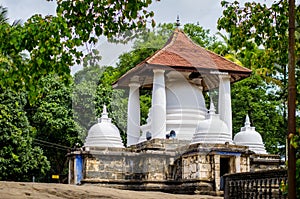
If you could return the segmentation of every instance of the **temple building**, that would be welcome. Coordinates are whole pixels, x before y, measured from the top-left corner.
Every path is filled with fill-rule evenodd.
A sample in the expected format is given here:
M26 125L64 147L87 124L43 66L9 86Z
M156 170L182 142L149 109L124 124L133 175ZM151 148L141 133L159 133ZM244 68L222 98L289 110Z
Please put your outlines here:
M73 184L86 183L97 183L105 186L136 190L152 190L176 193L222 195L222 176L227 173L247 172L253 170L274 169L280 166L279 156L267 154L261 136L250 124L250 118L246 117L245 126L232 139L231 83L250 77L251 71L199 46L186 36L183 31L176 29L163 48L158 51L120 77L112 86L116 89L129 89L127 127L127 148L122 143L118 129L112 124L105 107L102 115L97 124L91 127L83 147L79 150L69 153L69 183ZM140 89L152 89L152 101L146 124L141 125L140 116ZM204 94L207 94L210 99L210 106L206 106ZM213 99L209 92L219 93L217 99Z

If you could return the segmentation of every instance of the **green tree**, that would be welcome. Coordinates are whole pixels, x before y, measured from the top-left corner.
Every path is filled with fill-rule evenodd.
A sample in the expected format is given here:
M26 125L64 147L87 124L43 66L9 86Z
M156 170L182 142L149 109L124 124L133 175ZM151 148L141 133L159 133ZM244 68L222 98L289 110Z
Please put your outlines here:
M0 87L1 109L0 118L1 133L0 137L1 147L0 151L1 155L0 162L1 175L0 180L31 181L33 176L42 178L49 169L49 162L43 153L40 147L35 146L35 136L36 132L34 127L32 127L28 120L27 115L24 109L27 102L27 93L23 90L25 83L22 72L28 70L25 66L28 60L22 51L22 50L16 48L16 43L20 41L18 39L22 28L19 22L14 22L13 25L8 24L7 9L1 6L0 9L0 37L1 41L0 46L0 74L1 78L0 83Z
M57 16L48 16L34 15L23 24L7 24L6 9L1 9L0 37L1 41L0 46L0 85L3 90L11 89L19 93L26 91L29 102L25 108L30 118L31 125L37 128L35 142L41 144L49 143L56 147L60 146L71 147L78 139L79 128L74 120L71 105L70 85L72 81L69 68L80 61L84 54L77 49L86 42L94 43L101 34L110 38L123 31L145 26L147 18L152 17L154 13L144 10L152 1L117 2L105 1L68 1L58 0ZM25 142L18 140L22 147L26 147L36 155L27 154L9 153L15 149L17 143L11 143L7 141L8 145L4 149L2 156L8 158L0 160L6 164L10 163L15 168L3 167L3 175L6 179L16 174L14 179L21 180L30 171L40 166L40 174L45 173L48 163L39 148L33 148L30 139ZM11 121L15 108L11 110L3 102L1 111L4 115L1 121L3 125L10 125L12 129L8 128L1 138L5 141L10 139L10 134L15 135L15 131L19 134L24 131L26 136L29 132L27 125L20 126L15 120ZM44 151L51 163L51 172L63 174L65 166L65 152L51 150L43 145ZM30 168L22 158L31 158L40 162L31 161ZM49 74L54 76L60 80L56 81ZM18 160L19 165L13 163ZM16 172L23 173L23 177ZM25 166L20 167L21 163Z
M31 181L33 176L38 177L43 177L49 169L49 162L43 153L42 149L34 144L34 138L36 133L35 129L29 124L24 107L26 103L26 97L25 93L17 93L8 88L4 89L0 88L0 127L1 131L0 142L0 180L27 181Z
M77 48L85 43L96 43L98 36L104 35L110 38L124 31L144 27L147 19L153 17L153 12L149 12L144 9L152 2L150 1L119 2L103 1L80 1L58 0L57 16L48 16L34 15L23 24L12 28L6 21L4 16L0 29L0 37L1 41L0 50L1 54L6 58L10 58L10 68L0 71L0 73L3 77L1 84L5 86L10 85L14 85L15 89L24 88L29 91L30 103L38 97L40 88L38 88L36 83L40 78L44 77L48 74L57 74L62 77L65 82L71 83L70 68L75 62L80 63L83 53ZM20 59L20 54L27 51L28 59Z
M85 67L74 75L74 86L72 98L72 106L75 115L75 119L80 126L84 129L85 133L83 134L81 139L83 140L85 137L89 128L96 122L97 117L95 109L96 90L99 83L99 79L104 71L104 67L101 68L97 65L91 65Z
M198 24L193 24L189 23L184 25L184 32L196 43L201 46L205 48L211 49L212 48L217 44L217 40L216 36L212 36L210 35L210 31L207 29L205 29Z
M285 128L287 124L286 118L287 84L288 42L288 36L287 32L288 28L288 5L286 0L274 3L269 6L265 4L253 2L241 5L237 2L230 3L228 2L222 1L222 5L225 9L222 16L218 21L218 28L226 30L230 34L230 38L228 42L234 49L245 66L252 69L257 74L263 77L269 88L271 88L276 99L273 99L281 102L282 106L282 116L285 121L283 125ZM284 130L277 133L280 134L285 134ZM297 10L297 16L300 14Z
M276 100L276 94L271 90L273 89L268 89L268 86L259 75L254 74L248 78L236 83L232 85L232 107L233 129L234 134L240 131L240 129L244 124L246 115L249 114L251 121L251 125L256 127L256 131L258 131L262 136L267 151L272 154L284 154L284 151L280 151L280 146L285 145L285 136L284 119L282 116L282 103Z
M91 43L97 41L97 37L103 35L109 38L116 36L123 36L122 40L127 38L128 31L146 27L147 20L153 17L154 13L146 9L152 2L152 0L116 1L105 0L101 1L87 0L83 1L61 0L57 0L58 7L57 8L57 14L65 19L69 28L74 30L74 35L82 41ZM152 20L153 27L155 24L153 20Z
M243 47L245 48L252 47L251 43L255 42L258 46L262 46L265 51L265 62L260 63L262 67L268 67L269 69L273 69L275 63L281 65L286 65L287 61L287 52L288 44L287 40L288 20L288 12L287 1L283 0L273 4L269 7L265 4L253 2L247 2L242 6L236 1L232 3L222 1L221 3L224 8L223 15L218 21L218 28L223 29L229 33L230 33L230 44L234 47L236 51Z
M0 24L8 23L8 19L7 15L8 11L7 8L6 8L1 5L0 6Z
M222 0L222 5L225 9L222 16L218 21L218 28L223 29L230 34L230 38L228 42L240 56L242 58L245 65L264 77L267 83L273 83L275 88L280 92L281 99L277 99L285 103L287 98L286 92L287 84L288 42L288 36L287 32L288 28L288 4L286 0L271 4L269 7L265 4L253 2L252 3L248 2L241 6L237 1L230 3ZM297 22L299 22L299 5L297 8ZM299 38L297 42L299 44Z
M267 89L277 93L274 95L276 100L282 103L275 108L279 109L282 108L281 114L283 118L282 130L281 132L278 128L277 133L274 137L268 136L266 137L265 141L271 145L277 145L277 141L273 140L276 137L282 137L282 141L285 140L287 125L286 103L287 101L287 76L288 54L288 0L283 0L281 1L275 2L269 6L265 4L253 2L248 2L241 6L237 1L230 3L222 0L222 6L225 8L222 16L218 22L218 28L226 30L230 35L230 43L238 50L246 49L250 52L254 44L260 48L261 50L259 54L253 53L254 54L249 53L245 56L248 60L254 66L256 71L260 71L262 76L265 77L265 81L271 89ZM297 24L296 28L296 76L299 76L300 57L299 48L300 46L299 27ZM296 5L296 24L300 23L300 6ZM297 173L299 173L299 149L297 155ZM280 124L279 120L275 120L274 125ZM297 93L299 94L300 90L300 86L297 86ZM297 178L298 188L300 179L297 174ZM299 126L299 116L297 116L297 126ZM297 85L299 85L299 78L296 77ZM299 109L299 103L296 103L297 109ZM297 96L297 100L298 102L300 99L298 94Z
M37 143L41 144L42 149L50 162L51 168L48 174L48 178L52 174L67 175L67 168L68 168L66 155L69 149L75 146L76 143L81 143L79 137L83 131L75 121L72 109L72 91L70 86L64 84L62 79L57 75L49 75L41 80L40 84L43 89L40 92L42 96L30 109L32 110L31 115L31 123L36 129L36 137Z
M75 49L75 44L73 40L68 39L71 35L70 30L65 25L65 21L61 18L49 16L44 18L38 15L34 15L26 22L23 25L17 24L13 26L7 23L2 23L0 27L0 40L1 38L0 53L5 61L0 63L2 65L0 72L2 77L0 84L4 87L11 87L15 90L25 90L29 92L30 103L33 103L35 99L39 97L39 89L37 82L43 77L49 74L58 74L63 78L65 82L70 82L70 68L74 63L73 58L82 55Z

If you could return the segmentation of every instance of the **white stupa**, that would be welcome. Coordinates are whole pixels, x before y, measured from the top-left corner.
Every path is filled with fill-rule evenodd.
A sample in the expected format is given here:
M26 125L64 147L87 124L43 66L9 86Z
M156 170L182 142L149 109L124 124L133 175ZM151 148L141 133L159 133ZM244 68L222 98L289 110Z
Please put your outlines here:
M191 141L194 135L196 128L198 129L194 138L194 142L200 142L223 143L228 142L232 143L232 121L231 98L231 83L235 82L250 76L252 71L246 68L240 66L196 44L181 30L177 28L169 39L165 46L128 71L113 83L113 88L125 89L129 89L127 116L127 146L135 145L146 140L146 134L151 135L151 139L165 139L170 132L175 132L176 139L180 140ZM152 90L151 101L151 107L149 113L149 117L146 124L141 125L140 90L147 89ZM207 110L203 92L213 91L218 91L218 115L212 113L207 120Z
M166 76L166 132L168 133L172 130L176 132L176 138L182 140L191 140L197 126L198 121L205 119L207 114L207 109L205 105L205 101L203 96L201 83L202 79L198 78L193 79L193 82L189 82L185 76L177 71L170 71Z
M172 130L176 132L176 138L182 140L191 140L197 126L198 121L206 119L207 109L205 106L205 102L202 91L201 83L201 79L195 79L194 78L195 83L198 80L198 84L194 83L190 83L187 79L183 74L176 71L170 71L166 76L166 129L165 134L171 132ZM151 131L151 123L153 119L153 108L150 108L146 124L141 126L142 135L139 139L139 143L140 142L146 141L146 133Z
M263 141L261 136L256 130L255 132L255 127L251 127L250 124L250 120L248 115L247 114L245 122L245 126L241 128L241 131L234 136L234 142L237 146L238 145L248 146L250 150L251 150L258 154L265 154L267 153L265 149Z
M105 105L104 104L103 111L101 118L98 118L98 123L94 125L89 129L88 134L85 141L84 146L89 147L107 147L122 148L124 147L121 139L119 130L118 129L115 125L111 123L111 118L108 118L108 115L107 110Z
M194 135L192 139L191 144L200 143L219 144L232 143L232 137L231 133L228 128L228 127L225 122L220 119L220 115L215 113L215 108L213 103L211 99L211 101L209 113L209 118L205 120L199 121Z

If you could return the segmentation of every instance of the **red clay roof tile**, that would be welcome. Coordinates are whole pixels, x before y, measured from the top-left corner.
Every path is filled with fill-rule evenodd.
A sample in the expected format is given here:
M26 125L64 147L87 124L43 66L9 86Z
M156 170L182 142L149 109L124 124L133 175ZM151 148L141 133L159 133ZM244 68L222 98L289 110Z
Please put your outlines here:
M176 29L173 34L163 48L159 50L153 55L148 58L126 73L116 82L114 84L115 87L124 86L128 86L129 78L135 75L141 75L143 71L148 70L152 70L153 68L162 67L167 70L169 69L172 70L183 70L192 72L197 71L216 71L234 73L233 81L239 80L245 78L251 74L251 70L247 68L238 65L196 44L190 39L185 35L183 31Z

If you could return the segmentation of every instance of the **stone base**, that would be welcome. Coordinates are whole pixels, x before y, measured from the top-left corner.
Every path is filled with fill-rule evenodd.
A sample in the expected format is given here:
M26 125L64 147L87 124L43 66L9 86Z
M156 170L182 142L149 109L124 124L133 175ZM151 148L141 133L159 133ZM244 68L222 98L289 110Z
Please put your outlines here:
M176 194L185 194L208 195L219 195L223 193L224 192L220 193L213 190L213 182L205 182L197 180L183 181L126 181L128 180L124 181L119 180L115 181L111 180L106 180L108 181L103 180L89 179L85 179L81 181L83 182L81 183L97 184L99 186L128 190L141 191L157 191Z
M199 143L190 145L187 141L175 139L154 139L124 148L103 148L91 147L78 151L74 151L68 154L69 160L69 183L75 184L86 183L93 183L99 186L104 186L122 189L141 191L157 191L181 194L218 195L222 195L223 186L221 177L228 173L250 172L250 168L263 169L266 165L274 167L278 166L278 157L273 155L265 155L253 154L247 147L243 146L233 145L229 143L223 144L204 144Z

